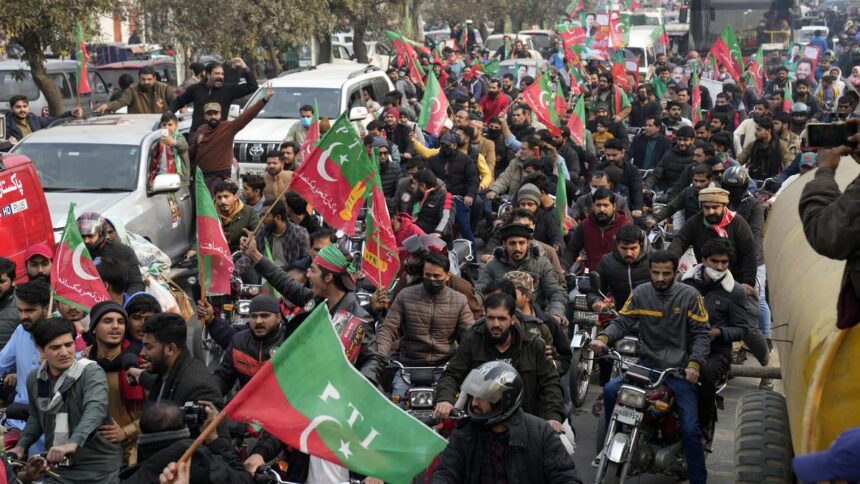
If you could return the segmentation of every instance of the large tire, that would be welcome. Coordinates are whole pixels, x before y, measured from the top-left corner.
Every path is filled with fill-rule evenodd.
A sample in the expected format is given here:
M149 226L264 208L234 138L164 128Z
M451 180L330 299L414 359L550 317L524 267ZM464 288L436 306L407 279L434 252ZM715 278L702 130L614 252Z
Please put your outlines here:
M773 391L757 390L742 395L737 405L736 414L736 430L734 452L735 484L779 484L790 483L794 481L791 465L793 451L785 397Z
M584 352L588 356L589 351L583 348L572 351L571 365L568 374L568 381L571 400L574 406L578 408L584 404L588 393L589 381L584 366L587 362L581 361Z

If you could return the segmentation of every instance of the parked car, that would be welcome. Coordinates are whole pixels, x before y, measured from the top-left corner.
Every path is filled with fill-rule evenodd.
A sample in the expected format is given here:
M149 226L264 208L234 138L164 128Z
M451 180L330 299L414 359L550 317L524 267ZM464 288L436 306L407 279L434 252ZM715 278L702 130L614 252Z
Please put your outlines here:
M502 46L506 35L511 38L512 46L518 39L526 44L530 52L530 59L541 59L543 58L536 48L533 39L530 35L508 34L492 34L494 35L489 35L484 44L485 48L490 51L490 56L495 56L497 50Z
M546 59L550 58L554 52L553 43L556 37L555 31L551 30L522 30L517 35L522 36L527 35L531 37L534 48L536 50Z
M258 116L234 137L234 155L240 166L240 174L259 174L265 170L265 156L268 151L277 150L286 137L289 130L298 120L300 106L317 104L320 117L326 117L333 121L344 112L350 111L350 118L362 135L366 132L365 126L373 119L361 97L361 90L366 89L372 98L378 101L387 93L395 89L382 69L371 65L351 63L332 63L287 71L277 78L270 81L275 94ZM246 108L265 95L266 86L261 86L244 107Z
M31 134L12 148L12 153L24 155L30 159L39 176L47 200L53 226L57 240L65 225L69 204L74 201L78 213L97 211L112 221L124 224L128 231L141 235L163 250L175 262L180 261L191 247L194 233L195 219L189 187L181 182L178 174L159 174L150 180L148 175L151 164L160 162L157 149L160 136L160 115L150 114L133 115L111 115L71 121Z
M23 278L25 274L25 264L24 257L27 247L36 244L45 243L53 247L54 237L47 203L36 172L31 162L26 156L20 155L0 154L0 220L0 255L10 259L16 263L16 279Z
M47 99L34 82L29 65L22 61L14 60L0 61L0 113L10 110L9 100L12 96L20 94L28 96L30 113L41 114L42 109L47 105ZM77 103L77 63L72 60L48 60L45 65L48 74L58 87L60 91L63 112L74 109ZM91 64L88 68L88 76L92 93L81 96L81 105L85 113L91 112L93 105L98 105L108 101L109 95L107 85L101 75L95 71L95 67Z

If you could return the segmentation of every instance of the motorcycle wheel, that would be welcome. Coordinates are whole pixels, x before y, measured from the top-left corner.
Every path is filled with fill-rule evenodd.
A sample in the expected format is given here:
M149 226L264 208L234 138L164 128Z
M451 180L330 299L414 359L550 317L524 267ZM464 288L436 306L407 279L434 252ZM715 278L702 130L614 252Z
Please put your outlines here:
M592 351L582 348L572 351L571 365L568 375L568 381L571 398L573 405L578 408L584 404L588 393L589 381L589 375L587 369L587 359L592 358Z
M619 484L624 482L621 475L622 473L623 465L615 462L608 462L606 467L606 471L603 478L602 483L605 484Z

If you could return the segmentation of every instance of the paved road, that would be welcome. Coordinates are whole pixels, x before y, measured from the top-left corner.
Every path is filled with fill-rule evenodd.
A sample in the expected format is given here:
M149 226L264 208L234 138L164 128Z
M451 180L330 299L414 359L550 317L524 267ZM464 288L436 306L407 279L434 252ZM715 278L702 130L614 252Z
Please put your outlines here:
M735 409L739 398L745 393L758 388L759 379L743 378L734 378L729 383L723 393L725 400L725 409L719 413L713 453L707 456L707 464L710 484L730 484L734 482L733 465L733 455L735 416ZM591 413L591 408L600 390L600 386L592 385L586 402L575 414L573 423L577 433L577 445L575 459L577 471L584 483L594 483L596 470L591 464L596 454L595 445L598 418ZM632 478L630 483L641 484L665 484L676 481L672 478L664 475L644 475ZM749 366L758 366L754 359L750 358ZM775 390L781 392L781 386L778 381Z

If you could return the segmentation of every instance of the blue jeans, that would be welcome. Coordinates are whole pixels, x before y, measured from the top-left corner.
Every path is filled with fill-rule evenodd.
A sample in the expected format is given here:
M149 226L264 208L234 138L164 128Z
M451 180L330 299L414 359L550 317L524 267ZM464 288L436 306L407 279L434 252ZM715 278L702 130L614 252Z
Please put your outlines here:
M766 297L766 268L764 264L757 266L756 280L759 287L759 303L760 307L759 322L759 328L762 334L767 338L771 338L771 312Z
M401 377L402 370L397 370L392 381L392 396L398 396L402 399L405 398L406 391L412 387L405 382ZM434 370L434 381L438 382L443 372L444 368L440 366ZM407 378L410 376L408 370L406 373Z
M464 202L459 197L455 199L456 216L455 221L460 234L460 238L463 238L467 240L474 246L474 237L471 225L471 208L466 206Z
M684 380L670 376L665 383L674 393L675 399L675 405L681 420L682 447L686 456L689 473L690 484L703 484L707 482L707 471L705 463L704 449L698 417L698 392L696 388ZM611 415L615 405L622 382L622 377L611 380L603 389L604 403L604 408L607 430Z

